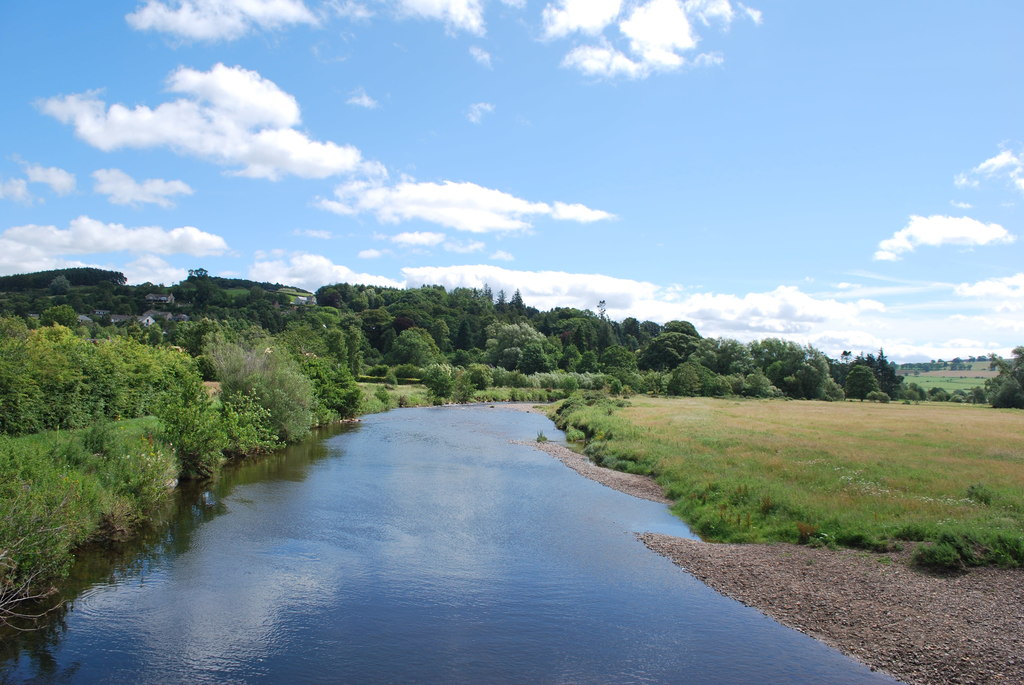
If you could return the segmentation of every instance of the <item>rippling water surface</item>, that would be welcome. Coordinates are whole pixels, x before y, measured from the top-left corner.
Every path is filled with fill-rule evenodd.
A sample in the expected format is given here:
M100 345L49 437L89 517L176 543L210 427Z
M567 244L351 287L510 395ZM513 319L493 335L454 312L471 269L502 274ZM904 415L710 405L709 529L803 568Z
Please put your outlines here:
M403 410L367 417L356 427L229 472L205 493L184 493L171 525L128 549L84 558L75 573L82 592L48 630L6 644L0 682L220 683L279 682L766 683L892 682L810 639L717 594L636 541L634 531L691 535L663 506L624 495L580 477L544 453L508 441L561 436L544 417L482 406Z

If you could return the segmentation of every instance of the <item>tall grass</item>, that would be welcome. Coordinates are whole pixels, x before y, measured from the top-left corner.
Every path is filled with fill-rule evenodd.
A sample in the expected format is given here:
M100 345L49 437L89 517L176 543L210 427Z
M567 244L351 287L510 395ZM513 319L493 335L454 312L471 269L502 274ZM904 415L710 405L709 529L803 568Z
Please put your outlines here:
M53 579L61 577L69 569L74 549L89 539L121 537L143 522L168 494L179 469L172 449L153 437L158 427L156 420L152 418L102 424L76 431L52 431L15 438L0 437L0 623L5 622L5 611L26 596L38 595Z
M640 397L620 409L606 402L578 402L556 417L561 426L578 428L586 437L586 452L601 463L624 470L655 475L675 503L672 509L708 540L739 542L789 541L881 549L902 539L943 544L943 552L957 551L953 564L1023 564L1024 552L1024 412L957 405L882 405L863 403L828 403L763 400L659 399Z

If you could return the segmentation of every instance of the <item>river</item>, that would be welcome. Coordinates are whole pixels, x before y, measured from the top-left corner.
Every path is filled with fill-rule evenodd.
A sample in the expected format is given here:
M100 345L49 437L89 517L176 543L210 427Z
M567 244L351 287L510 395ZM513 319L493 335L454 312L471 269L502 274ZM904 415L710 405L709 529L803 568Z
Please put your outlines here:
M637 531L692 535L664 506L620 493L581 477L542 452L509 440L565 439L545 417L496 407L473 406L399 410L377 415L255 463L233 467L206 490L180 493L170 522L122 549L83 554L70 583L74 598L45 630L6 640L0 655L0 682L121 683L506 683L862 683L894 681L713 591L636 540Z

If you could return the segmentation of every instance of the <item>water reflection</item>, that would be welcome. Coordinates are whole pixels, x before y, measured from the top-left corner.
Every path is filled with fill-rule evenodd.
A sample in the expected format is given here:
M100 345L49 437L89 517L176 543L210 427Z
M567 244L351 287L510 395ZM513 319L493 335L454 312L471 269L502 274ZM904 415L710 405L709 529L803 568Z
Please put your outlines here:
M157 530L132 553L80 564L81 592L66 613L43 633L18 642L4 656L9 679L45 682L262 682L596 682L870 682L884 679L817 643L715 593L647 549L632 536L639 529L686 535L686 528L662 506L623 495L582 478L541 452L508 441L533 438L539 431L560 438L544 417L484 407L404 410L367 418L361 426L231 471L204 492L183 493L170 525Z

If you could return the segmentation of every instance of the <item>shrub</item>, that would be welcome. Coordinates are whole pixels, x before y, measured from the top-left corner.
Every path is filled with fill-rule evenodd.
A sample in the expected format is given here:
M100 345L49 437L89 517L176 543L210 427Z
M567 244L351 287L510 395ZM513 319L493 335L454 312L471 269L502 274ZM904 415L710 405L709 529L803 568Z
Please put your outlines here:
M236 456L250 456L271 451L280 447L280 442L273 429L270 413L267 409L261 406L249 395L236 394L222 401L221 416L226 439L225 453Z
M230 401L237 395L248 395L269 412L274 433L282 440L293 443L309 434L315 398L313 384L302 372L295 361L284 351L275 349L269 339L259 339L247 345L218 341L211 345L209 354L216 368L224 401Z

